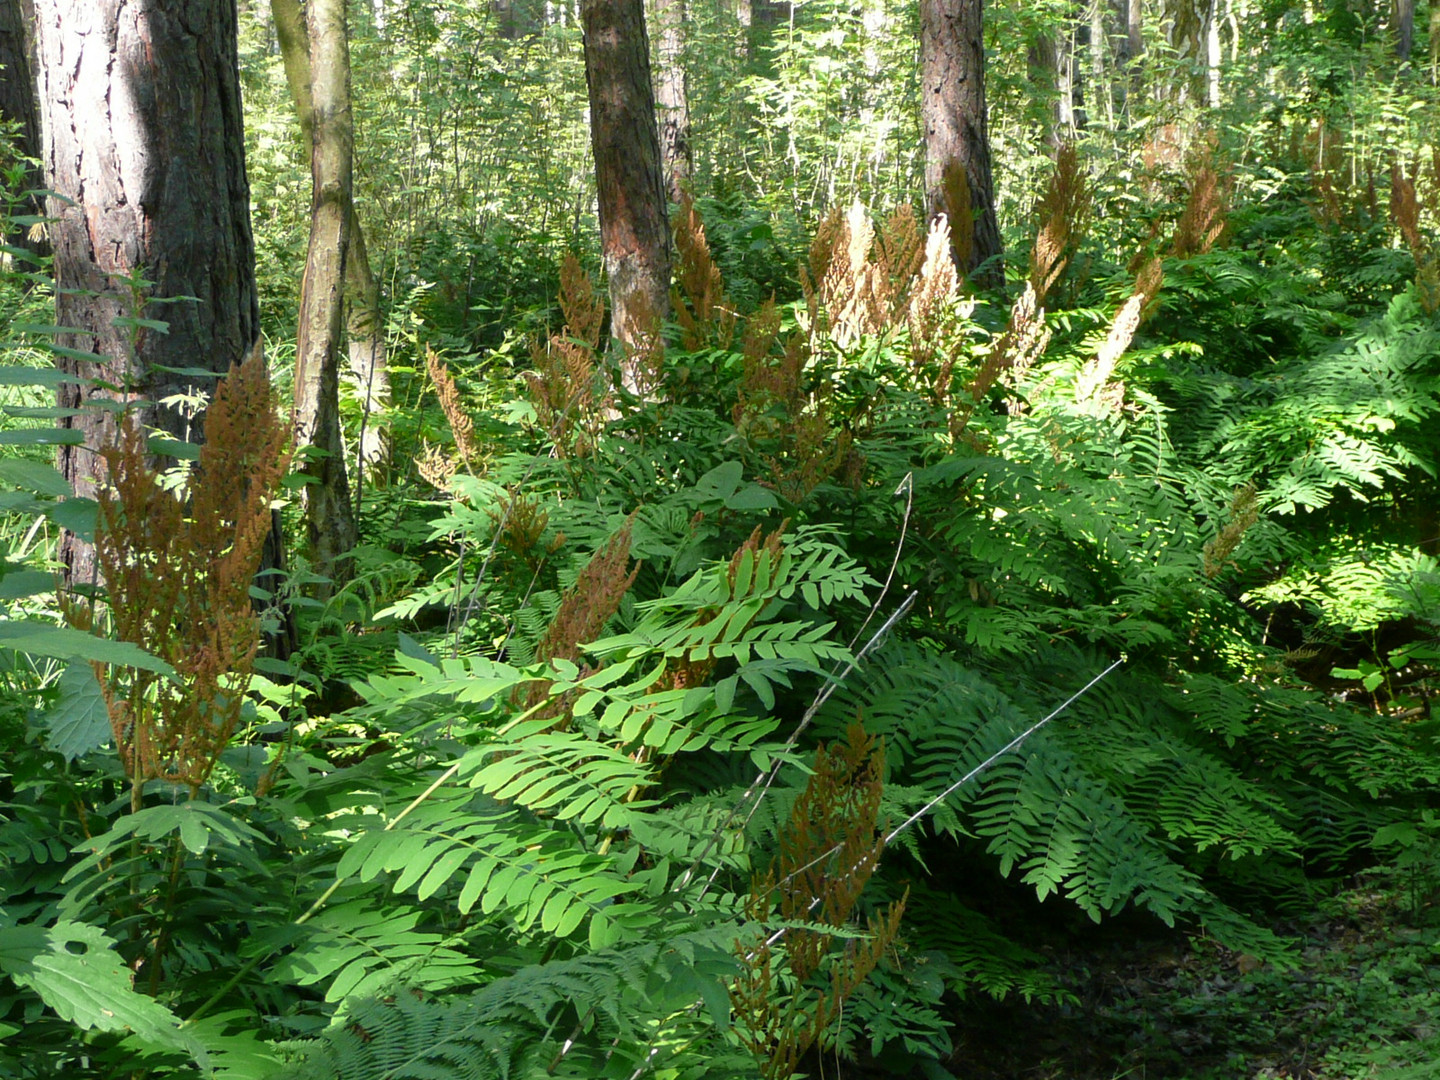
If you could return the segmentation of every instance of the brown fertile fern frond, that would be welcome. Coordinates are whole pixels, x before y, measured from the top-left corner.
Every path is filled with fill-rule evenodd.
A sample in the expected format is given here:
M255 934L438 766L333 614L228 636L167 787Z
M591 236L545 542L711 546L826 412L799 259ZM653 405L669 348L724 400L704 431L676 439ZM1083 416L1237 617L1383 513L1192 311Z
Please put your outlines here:
M542 544L549 522L549 516L542 501L531 497L516 488L510 488L500 499L497 506L487 510L487 514L495 524L497 530L496 539L498 546L523 562L532 574L538 572L542 563L562 547L566 538L564 532L558 532L548 544Z
M1229 507L1229 519L1214 537L1203 545L1203 571L1206 577L1212 579L1221 573L1246 533L1259 519L1258 491L1254 482L1235 488Z
M113 486L100 492L96 550L115 634L171 664L177 676L172 682L145 671L121 672L96 664L120 758L132 780L135 805L145 782L158 778L199 791L237 727L261 632L249 593L271 525L271 502L289 463L287 427L281 419L259 349L221 381L206 414L207 437L191 480L188 506L172 492L162 490L139 431L127 424L115 445L102 450ZM89 621L71 606L72 620L84 625Z
M615 615L638 574L640 563L629 563L634 517L633 513L620 529L592 557L571 587L563 594L560 605L549 626L535 646L533 658L537 664L554 660L578 661L582 646L597 639L610 619ZM553 720L563 728L572 701L564 695L550 698L551 680L536 680L515 694L515 700L523 700L527 708L535 709L534 718Z
M1188 163L1188 193L1186 205L1177 224L1172 241L1172 253L1178 260L1208 253L1223 237L1227 227L1227 211L1232 183L1228 175L1222 180L1218 158L1218 143L1213 133L1198 141Z
M562 262L560 303L567 322L560 332L544 342L532 341L531 352L534 369L523 376L539 426L550 440L558 457L586 457L595 446L613 397L601 386L596 355L605 311L591 281L572 253Z
M868 736L858 722L850 727L847 742L818 749L814 771L779 836L779 853L766 874L753 881L746 914L762 924L777 916L790 923L783 951L769 938L735 944L743 971L729 986L738 1034L757 1059L767 1080L792 1076L806 1052L820 1040L839 1015L844 1003L864 982L897 937L906 899L901 899L868 923L869 938L849 941L837 951L834 934L823 929L849 926L865 886L876 868L885 844L877 829L884 757L883 743ZM783 966L788 966L791 979L782 979Z
M973 197L967 173L963 165L957 160L953 159L945 164L942 173L942 193L945 212L950 223L951 253L956 266L964 274L970 266L974 243L974 220Z
M1420 220L1421 207L1415 185L1406 175L1399 162L1395 160L1391 166L1390 212L1416 263L1416 294L1424 313L1433 315L1440 307L1440 256L1431 246L1421 229Z
M993 343L979 370L966 387L965 398L951 412L949 426L952 438L958 438L964 432L975 409L995 385L1007 377L1012 386L1040 359L1049 343L1051 332L1045 323L1044 311L1039 308L1034 288L1028 281L1022 293L1013 304L1006 329Z
M1097 399L1108 386L1119 360L1130 346L1139 327L1152 309L1163 283L1163 265L1159 256L1152 256L1139 269L1132 294L1116 313L1106 337L1096 354L1082 368L1076 380L1075 400L1082 403Z
M1043 308L1050 292L1063 273L1084 232L1090 205L1090 197L1074 144L1063 143L1057 152L1056 163L1045 192L1036 207L1036 215L1040 222L1037 237L1031 252L1029 281L1036 294L1037 305Z
M558 610L550 625L535 647L534 658L538 663L555 659L577 660L581 646L598 638L605 626L616 613L638 574L640 564L629 561L634 518L632 514L624 524L591 559L580 573L572 587L564 593Z
M910 338L911 365L917 371L924 371L933 363L940 351L947 327L960 294L960 278L950 254L950 238L948 220L945 215L939 215L931 224L926 240L919 272L910 288L907 315Z
M732 418L738 430L746 436L768 437L774 434L779 422L777 407L788 407L798 399L807 351L787 348L785 359L777 360L772 354L782 326L779 311L773 297L764 302L748 322L742 340L742 372Z
M702 221L691 196L687 193L682 196L675 232L677 262L676 283L672 290L672 309L681 328L683 348L693 352L712 345L723 350L729 348L735 330L736 314L725 293L722 275L712 256Z
M907 205L898 208L891 214L877 238L875 253L875 260L883 281L887 283L890 308L887 317L887 326L898 322L900 314L908 307L912 288L921 272L926 255L926 237L913 207Z
M427 345L425 356L426 368L436 392L441 407L451 428L455 443L455 450L459 465L467 467L477 458L473 422L464 407L459 389L447 366L434 349Z
M885 304L878 274L870 258L874 237L874 228L864 207L857 201L851 205L844 218L841 239L833 249L828 269L820 284L820 299L825 308L830 338L842 349L853 347L864 335L881 329Z
M559 302L565 321L564 335L581 343L593 351L598 347L604 318L604 306L596 291L593 283L572 252L567 254L561 265Z

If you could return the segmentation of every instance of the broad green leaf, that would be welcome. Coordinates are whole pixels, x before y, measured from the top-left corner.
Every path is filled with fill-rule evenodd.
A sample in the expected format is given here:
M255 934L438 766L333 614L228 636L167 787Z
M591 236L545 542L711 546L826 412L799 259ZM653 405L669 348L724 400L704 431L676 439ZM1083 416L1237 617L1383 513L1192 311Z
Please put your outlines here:
M73 384L86 381L52 367L37 368L18 366L0 366L0 386L42 386L54 388L66 383Z
M81 497L73 497L48 505L45 510L45 514L50 520L87 541L93 541L98 513L98 503L93 499Z
M777 508L780 504L773 493L757 484L750 484L725 497L724 504L728 509L740 511L763 511Z
M13 600L22 599L54 591L56 587L56 579L54 574L38 570L6 568L3 577L0 577L0 600Z
M84 441L84 431L72 428L26 428L6 431L0 431L0 445L81 445Z
M78 408L51 406L29 406L7 405L2 408L6 415L18 419L69 419L83 414L86 410Z
M72 488L55 467L47 463L20 458L0 461L0 481L32 493L46 496L67 497L73 494Z
M49 336L56 336L68 334L78 336L94 337L98 336L94 331L52 324L43 324L23 322L16 322L11 324L11 328L15 333Z
M133 667L173 677L174 669L166 662L153 656L134 644L106 639L69 627L62 627L36 621L14 621L0 620L0 646L35 655L60 659L92 661L115 665Z
M0 969L17 984L33 990L57 1014L83 1030L122 1031L128 1029L145 1040L178 1049L187 1048L187 1040L179 1030L179 1019L157 1001L132 989L130 972L112 947L113 943L98 927L63 920L50 928L27 925L0 928Z
M57 683L58 699L43 716L46 744L71 762L99 748L111 740L113 734L102 691L93 669L88 662L76 661L68 665Z
M200 457L201 446L181 440L152 435L147 441L147 448L152 454L167 456L186 461L198 461Z

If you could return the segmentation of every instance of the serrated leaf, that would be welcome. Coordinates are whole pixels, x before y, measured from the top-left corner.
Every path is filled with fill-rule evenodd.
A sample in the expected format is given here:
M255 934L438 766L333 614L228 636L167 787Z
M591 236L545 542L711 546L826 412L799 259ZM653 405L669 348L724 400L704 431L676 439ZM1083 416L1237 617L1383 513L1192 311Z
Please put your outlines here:
M90 664L82 660L68 664L57 683L58 698L44 716L46 746L72 761L105 745L112 737L112 730L101 687Z
M19 985L32 989L57 1014L83 1030L122 1031L128 1029L145 1040L178 1049L187 1048L188 1041L179 1030L179 1019L159 1002L133 990L130 972L100 928L64 920L49 928L26 925L0 928L0 969Z

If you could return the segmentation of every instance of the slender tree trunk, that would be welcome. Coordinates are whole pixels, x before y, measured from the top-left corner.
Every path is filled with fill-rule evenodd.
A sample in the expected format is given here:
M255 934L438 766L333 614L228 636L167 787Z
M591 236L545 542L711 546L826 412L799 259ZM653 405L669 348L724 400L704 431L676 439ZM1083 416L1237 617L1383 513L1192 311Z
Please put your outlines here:
M1106 78L1107 55L1109 47L1109 37L1106 32L1105 23L1106 0L1091 0L1089 13L1090 85L1090 102L1097 119L1103 118L1108 127L1114 126L1113 92Z
M629 349L641 343L668 313L671 266L671 246L642 0L582 0L585 66L591 117L591 140L595 163L603 259L609 280L612 334ZM629 389L637 390L640 376L633 353L623 361L622 376Z
M947 212L953 225L968 209L972 224L970 237L955 239L960 270L974 279L977 266L990 262L979 283L998 284L1004 279L998 261L1001 245L994 203L986 102L982 0L921 0L921 111L926 147L926 205L930 219ZM968 207L951 206L956 192L963 189L968 195Z
M1220 5L1223 0L1208 0L1206 11L1205 37L1206 45L1206 103L1209 108L1219 108L1221 97L1220 67L1222 58L1221 49L1220 28L1221 16Z
M1125 57L1127 65L1137 65L1139 59L1144 55L1145 47L1143 30L1144 18L1143 0L1126 0L1126 38Z
M346 573L340 558L355 546L356 535L338 412L338 370L342 336L345 259L352 205L353 133L349 91L349 62L344 0L309 0L307 16L311 55L313 113L311 234L301 291L295 379L296 440L304 456L307 531L315 572L336 582Z
M1036 38L1028 56L1031 80L1036 86L1036 96L1043 99L1048 97L1051 101L1051 121L1044 134L1044 142L1053 151L1073 136L1073 90L1063 51L1057 44L1057 38L1049 32L1041 32Z
M379 282L370 263L364 233L352 199L348 225L345 276L347 310L348 362L344 372L365 408L359 455L361 475L357 477L357 492L365 477L381 483L387 478L390 460L389 412L392 399ZM311 88L310 47L300 0L270 0L287 79L296 108L304 145L308 148L314 144L314 104Z
M388 352L381 306L379 281L372 269L363 232L352 204L345 268L346 278L348 355L347 375L362 404L363 427L360 436L359 459L362 475L357 478L357 493L366 476L373 483L383 484L388 481L391 451L389 419L392 397L388 371Z
M1413 43L1415 7L1415 0L1393 0L1393 20L1395 28L1396 43L1395 48L1397 57L1403 61L1410 60Z
M25 187L32 190L44 189L45 185L43 169L39 163L43 152L42 137L35 79L31 59L33 43L33 22L27 26L27 14L20 0L0 0L0 84L0 119L17 124L18 137L15 147L16 153L37 162L26 169ZM28 223L21 223L16 237L6 238L6 242L15 243L38 255L49 252L41 230L30 231ZM31 195L15 207L17 214L41 217L45 212L43 198Z
M85 407L144 395L135 421L196 442L203 437L202 418L159 400L195 390L214 392L216 377L258 347L259 323L238 71L236 11L233 0L192 0L181 7L114 0L38 0L36 7L43 100L47 110L45 149L47 186L61 197L50 199L58 324L77 331L59 334L57 344L95 358L62 357L59 365L70 374L127 388L116 392L90 383L62 385L58 403L83 412L60 423L83 433L83 445L60 448L58 467L80 496L93 497L106 475L96 451L114 440L118 418L114 409ZM94 549L66 533L59 550L69 583L95 581ZM168 334L130 321L136 318L166 321ZM217 376L176 375L174 368L213 371Z
M1208 96L1209 50L1210 27L1213 22L1214 0L1166 0L1166 16L1165 25L1167 40L1176 57L1180 69L1173 85L1173 99L1178 102L1185 102L1199 96L1202 91Z
M658 31L657 50L658 69L655 89L661 157L667 197L671 203L678 203L689 186L692 170L690 127L684 59L684 42L686 11L685 0L654 0L654 9Z

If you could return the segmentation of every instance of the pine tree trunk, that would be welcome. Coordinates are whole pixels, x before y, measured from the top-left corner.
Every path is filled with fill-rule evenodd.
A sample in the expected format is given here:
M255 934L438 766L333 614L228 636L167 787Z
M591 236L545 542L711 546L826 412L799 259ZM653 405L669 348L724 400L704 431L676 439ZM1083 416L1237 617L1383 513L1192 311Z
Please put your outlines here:
M655 88L661 157L667 197L671 203L679 203L684 192L689 188L692 169L690 127L684 59L685 0L654 0L654 11L658 30L657 51L658 70Z
M639 344L668 313L671 266L671 246L642 0L581 0L585 64L591 119L591 140L595 164L603 258L609 281L612 334L628 348ZM622 361L622 380L634 392L642 380L633 352Z
M968 190L974 234L959 250L970 249L958 269L974 278L976 266L991 261L979 284L1000 284L1004 275L998 264L1001 244L994 204L985 91L982 1L978 0L921 0L921 112L926 147L926 214L932 219L940 213L950 213L947 200L947 171L960 170Z
M339 420L338 399L339 356L342 338L345 259L352 208L353 130L349 91L349 62L344 0L310 0L306 11L311 52L311 90L314 110L312 152L312 210L310 239L301 291L295 379L296 441L304 456L307 534L315 572L332 581L343 581L346 569L340 558L355 546L356 535Z
M192 0L164 5L112 0L37 0L36 9L46 133L46 184L61 197L50 200L58 324L77 331L58 335L58 345L95 354L95 360L60 359L64 371L134 389L152 403L141 407L136 421L195 442L203 437L202 421L180 406L152 404L193 389L213 393L217 379L163 370L200 368L220 374L258 347L259 319L238 72L236 11L233 0ZM118 417L113 410L84 406L128 395L91 385L65 384L59 392L60 405L84 410L61 424L81 430L85 444L59 450L59 468L80 496L94 497L105 470L95 451L113 441ZM60 552L69 583L94 582L95 564L91 546L66 533ZM115 324L135 317L168 322L168 334L146 326Z
M0 118L17 126L18 138L14 148L18 154L39 162L43 152L41 128L32 63L33 26L27 26L26 12L20 0L0 0L0 73ZM39 230L32 236L28 225L21 224L14 237L6 238L5 242L17 244L38 255L47 253L49 249ZM38 217L45 216L43 199L35 195L17 206L17 213ZM36 191L45 187L43 169L38 164L27 168L25 186Z

